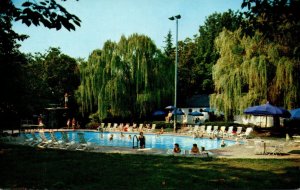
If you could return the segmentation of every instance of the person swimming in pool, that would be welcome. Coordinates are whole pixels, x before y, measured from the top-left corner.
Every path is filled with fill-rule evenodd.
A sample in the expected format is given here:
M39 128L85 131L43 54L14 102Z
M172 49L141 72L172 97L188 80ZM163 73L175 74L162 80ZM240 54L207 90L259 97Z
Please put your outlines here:
M199 154L200 152L198 147L197 144L193 144L193 145L190 152L192 153L190 154Z
M145 135L144 137L143 132L140 132L140 134L138 138L140 143L140 148L142 148L140 149L145 148Z
M120 137L123 138L126 136L122 133L124 132L121 132Z
M221 147L225 147L226 145L226 144L223 139L221 142Z
M181 151L181 150L178 143L175 143L174 146L173 152L176 153L180 153Z
M113 139L113 134L111 134L109 138L110 141L114 140Z

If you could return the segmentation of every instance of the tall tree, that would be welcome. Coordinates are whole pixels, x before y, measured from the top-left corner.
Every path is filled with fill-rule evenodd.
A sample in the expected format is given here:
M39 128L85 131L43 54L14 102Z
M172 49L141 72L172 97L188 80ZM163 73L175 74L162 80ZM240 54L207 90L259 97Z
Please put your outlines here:
M83 111L97 112L100 119L115 117L122 118L133 118L138 119L143 117L150 113L154 109L162 106L163 100L167 100L171 102L170 95L173 94L173 89L170 84L173 80L174 68L166 61L166 59L156 47L151 39L143 35L134 34L129 37L122 36L118 43L107 41L101 50L96 50L91 54L87 63L80 66L81 84L78 91L78 99L82 106Z
M196 39L197 47L197 63L192 67L195 72L194 79L197 84L201 84L197 88L201 94L202 93L209 94L213 92L214 88L213 89L212 72L212 67L217 61L219 57L219 54L215 47L214 42L215 39L224 28L233 31L239 28L242 20L242 15L238 12L233 12L231 9L226 12L222 13L215 13L207 17L204 25L199 27L199 35Z
M252 37L243 37L241 29L234 32L224 30L216 40L216 45L220 54L217 64L213 68L213 76L215 87L215 93L211 95L211 106L215 107L224 112L226 118L230 119L233 114L241 114L246 107L253 105L262 104L269 101L276 105L285 107L291 109L295 102L299 102L299 61L300 60L286 56L281 53L284 47L277 43L266 40L262 34L258 32Z
M165 38L165 42L164 40L165 43L164 52L167 57L171 58L173 56L174 58L174 51L175 49L172 42L173 38L172 40L172 34L170 30Z
M194 70L196 64L197 50L197 46L194 40L190 39L191 38L187 38L183 41L179 41L178 50L179 48L179 53L180 57L178 67L178 105L180 106L184 106L186 102L186 99L202 90L200 89L199 88L199 83L196 83L195 77L196 79L195 73L198 72Z
M211 96L211 104L224 111L227 118L234 113L241 113L245 107L269 101L276 105L285 107L289 109L300 106L299 93L300 81L298 80L300 71L300 54L299 47L300 17L298 12L300 7L300 0L276 0L272 1L266 0L243 0L242 7L248 9L243 13L246 19L243 23L242 31L232 33L225 31L218 38L216 42L221 56L217 64L214 68L214 80L216 93ZM245 33L248 37L242 37Z
M243 0L242 7L248 9L244 12L244 16L247 18L247 22L244 23L244 30L247 34L254 35L257 30L264 34L264 36L273 41L290 46L292 45L299 44L299 38L300 28L299 24L300 20L300 16L299 12L300 6L300 1L298 0Z
M24 81L22 76L23 72L22 65L25 61L25 56L18 50L19 46L17 43L18 40L23 40L27 38L27 36L18 34L12 30L11 22L13 19L13 15L11 12L12 6L11 2L4 1L0 1L0 60L0 81L2 81L2 84L0 96L0 126L10 126L16 124L17 119L19 112L22 107L22 99L21 95L24 89ZM5 9L5 4L7 9Z
M79 73L77 61L69 56L64 54L57 48L49 48L49 50L44 54L39 53L34 56L29 56L28 63L25 67L27 81L26 86L28 90L27 90L25 94L28 98L27 102L30 102L31 106L34 106L32 111L36 111L45 107L50 103L53 103L63 105L63 98L65 93L74 96L74 91L78 88L79 84Z
M26 39L27 36L18 34L12 30L12 22L20 20L24 23L29 26L33 24L37 26L41 23L48 28L56 28L58 31L62 26L69 30L75 30L75 25L80 26L80 21L76 16L71 14L54 0L48 0L36 2L37 1L27 1L23 3L21 8L16 7L11 0L1 0L0 5L0 79L3 83L0 99L0 125L5 126L18 125L19 123L18 119L21 117L22 113L26 112L25 107L28 107L24 98L25 88L28 84L25 76L24 65L26 65L26 60L24 55L19 51L17 41Z

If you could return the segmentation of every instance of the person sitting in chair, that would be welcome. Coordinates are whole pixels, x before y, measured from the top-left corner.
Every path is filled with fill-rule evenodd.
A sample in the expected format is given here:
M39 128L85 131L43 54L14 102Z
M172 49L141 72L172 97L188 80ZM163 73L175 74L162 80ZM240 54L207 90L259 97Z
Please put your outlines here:
M163 134L164 132L164 130L162 126L161 129L158 133L157 131L157 135Z

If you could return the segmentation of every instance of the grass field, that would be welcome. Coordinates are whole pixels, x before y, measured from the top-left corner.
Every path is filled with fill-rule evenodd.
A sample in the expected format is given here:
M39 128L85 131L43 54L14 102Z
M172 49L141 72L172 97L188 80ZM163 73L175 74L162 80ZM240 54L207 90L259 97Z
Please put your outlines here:
M21 189L25 188L36 189L147 189L295 189L300 187L300 160L266 159L224 159L181 157L148 155L112 154L85 152L65 151L33 148L29 147L0 144L0 188L12 188Z

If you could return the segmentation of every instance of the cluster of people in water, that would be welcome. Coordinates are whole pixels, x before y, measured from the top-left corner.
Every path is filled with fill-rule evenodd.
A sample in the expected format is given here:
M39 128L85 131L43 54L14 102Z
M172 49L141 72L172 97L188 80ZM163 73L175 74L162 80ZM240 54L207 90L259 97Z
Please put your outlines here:
M138 137L137 137L139 144L139 148L143 149L144 148L145 148L146 141L146 137L144 136L143 132L140 132ZM197 145L198 144L193 144L193 145L190 151L190 154L200 154L200 151ZM173 153L181 153L181 149L178 143L176 143L174 144ZM225 141L223 139L221 142L221 147L225 147L226 145ZM114 138L114 134L110 134L109 139L111 142ZM125 138L125 136L123 132L120 133L120 138ZM132 138L131 134L128 134L127 138L129 139L127 140L131 140ZM201 151L203 151L206 149L203 147L201 147ZM102 137L100 138L103 138L103 134L101 132Z
M195 155L199 154L204 151L205 151L205 147L201 147L201 152L199 149L197 144L193 144L192 147L189 152L191 153L189 154ZM181 149L178 143L176 143L174 144L173 153L177 154L181 153ZM225 147L226 145L226 144L223 139L221 142L221 147Z
M144 137L143 132L140 132L138 137L137 138L140 144L140 148L145 148L145 144L146 140L145 135ZM109 139L111 142L114 138L114 134L110 134ZM120 138L125 138L125 136L123 132L120 133ZM131 134L129 134L127 138L129 139L127 140L131 140L132 138ZM101 138L103 138L103 134L101 132Z
M205 149L204 147L201 147L201 151L200 153L200 151L197 144L193 144L191 150L190 149L190 154L192 154L196 155L201 153L202 152L206 150ZM176 143L174 144L173 153L177 154L181 153L181 149L178 143Z
M114 134L110 134L109 139L111 142L114 138ZM122 131L120 134L120 138L124 139L125 137L124 133ZM131 134L128 134L127 138L129 139L127 140L131 140L132 138ZM101 133L101 138L103 138L103 133Z

